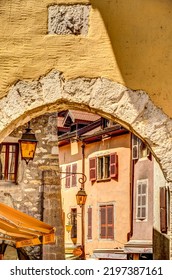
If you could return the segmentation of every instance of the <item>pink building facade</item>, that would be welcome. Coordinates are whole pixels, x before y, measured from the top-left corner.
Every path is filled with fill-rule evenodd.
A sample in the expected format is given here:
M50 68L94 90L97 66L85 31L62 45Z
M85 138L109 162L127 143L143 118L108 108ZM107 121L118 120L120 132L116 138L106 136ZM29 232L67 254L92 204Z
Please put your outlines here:
M78 246L82 247L84 242L85 259L93 258L98 259L153 259L153 232L154 226L160 231L160 212L154 209L159 209L160 189L165 183L160 169L148 148L142 141L118 124L99 117L94 115L77 111L68 111L60 113L58 120L58 133L59 161L62 174L61 180L62 192L62 206L64 214L64 225L68 224L72 225L72 229L65 232L65 241L66 251L70 257L77 257L73 253ZM83 186L87 195L87 199L84 208L84 216L81 218L81 209L76 202L76 194L82 185L78 182L83 172L87 179ZM84 218L84 230L81 223ZM155 208L154 201L157 203Z

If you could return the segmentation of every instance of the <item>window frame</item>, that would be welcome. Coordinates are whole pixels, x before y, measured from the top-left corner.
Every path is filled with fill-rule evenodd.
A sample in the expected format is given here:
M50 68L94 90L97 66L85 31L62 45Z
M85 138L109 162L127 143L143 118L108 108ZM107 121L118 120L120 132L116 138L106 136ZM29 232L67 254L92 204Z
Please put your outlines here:
M113 153L105 154L94 157L89 158L89 175L90 181L94 182L95 181L99 182L104 181L108 181L110 180L118 177L118 156L116 152ZM109 158L108 163L108 167L106 167L106 158ZM107 177L104 175L106 174L110 175ZM102 176L98 176L100 175L101 172L102 174ZM108 169L110 170L107 170Z
M139 159L139 144L138 137L134 134L132 134L132 159L135 160Z
M102 241L113 241L114 239L114 224L115 226L114 219L115 217L114 212L115 208L113 203L108 203L110 204L100 204L99 207L99 239ZM105 211L105 223L103 223L102 211L102 210ZM111 209L112 218L110 217L108 217L108 210ZM105 232L104 236L102 233L104 227ZM112 234L108 234L109 229L111 230ZM109 223L110 218L112 221L112 223Z
M132 134L132 160L143 160L149 158L151 161L151 154L150 150L146 144L147 143L145 143L139 138L134 134Z
M1 155L2 146L5 146L4 159L4 171L1 173L4 174L4 179L0 179L0 181L10 182L13 183L17 184L18 167L19 155L19 144L15 142L4 142L0 143L0 153ZM9 172L9 167L10 161L9 163L10 158L10 154L14 154L15 158L14 159L14 171L13 173ZM12 180L8 179L8 178L10 174L13 174L14 176L14 180ZM14 152L10 152L10 146L16 147Z
M108 155L104 155L97 157L97 181L106 180L110 179L111 178L110 175L110 154ZM108 164L107 166L106 160L108 157ZM110 176L105 176L107 174Z
M140 180L137 180L136 189L136 220L137 222L146 221L148 220L148 179L144 179ZM142 187L144 183L146 185L146 189L144 194L141 190L141 194L139 194L138 189L140 184ZM141 209L145 208L145 214L144 218L140 213L140 217L138 214L138 211L139 207ZM140 196L142 202L143 197L145 197L145 204L139 203L138 201Z

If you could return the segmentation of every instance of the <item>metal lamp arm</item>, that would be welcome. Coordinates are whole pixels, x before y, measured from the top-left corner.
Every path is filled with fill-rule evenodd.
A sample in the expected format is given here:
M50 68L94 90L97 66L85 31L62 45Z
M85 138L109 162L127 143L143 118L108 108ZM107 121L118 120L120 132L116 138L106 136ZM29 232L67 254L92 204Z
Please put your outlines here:
M70 175L76 175L74 174L79 175L83 176L79 178L78 177L78 181L80 184L84 184L86 182L87 178L85 174L83 173L73 172L69 172L61 171L58 173L62 174L66 174L66 176L61 178L62 179L63 179Z

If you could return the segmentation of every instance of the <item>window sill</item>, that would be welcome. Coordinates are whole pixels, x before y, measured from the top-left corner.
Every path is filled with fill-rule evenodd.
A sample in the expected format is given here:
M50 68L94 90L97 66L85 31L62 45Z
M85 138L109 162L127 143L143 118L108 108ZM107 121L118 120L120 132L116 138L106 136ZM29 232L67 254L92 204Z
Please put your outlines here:
M114 242L114 239L109 239L111 238L107 239L109 238L99 238L99 242L100 241L104 242L102 241L109 242Z
M145 219L136 219L136 222L147 222L147 218L143 218Z
M105 178L103 179L97 179L96 182L101 182L110 181L112 179L110 178Z
M144 156L146 157L141 157L137 160L141 161L144 161L149 159L148 156Z

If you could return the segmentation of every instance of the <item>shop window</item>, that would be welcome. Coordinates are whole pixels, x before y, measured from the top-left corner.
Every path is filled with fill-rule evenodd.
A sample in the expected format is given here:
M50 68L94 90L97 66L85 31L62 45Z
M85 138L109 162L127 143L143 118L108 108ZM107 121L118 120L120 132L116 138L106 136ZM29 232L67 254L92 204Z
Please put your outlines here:
M9 181L16 183L17 182L17 178L18 160L19 148L18 143L4 143L0 144L0 180Z
M118 174L118 157L116 153L113 153L113 154L101 156L96 158L90 158L89 162L90 174L90 181L103 180L104 180L112 178L116 178Z
M101 206L100 207L100 238L103 239L114 239L114 206L112 205L103 205Z
M137 209L136 216L137 220L145 220L147 217L147 192L148 184L148 180L141 180L137 181Z

